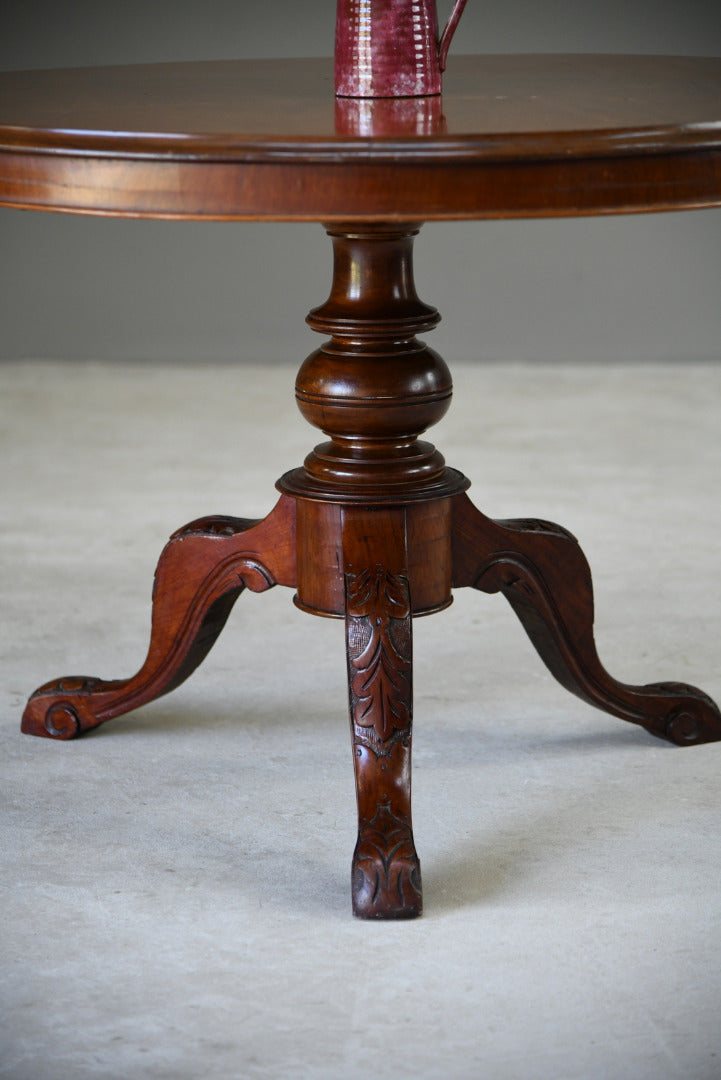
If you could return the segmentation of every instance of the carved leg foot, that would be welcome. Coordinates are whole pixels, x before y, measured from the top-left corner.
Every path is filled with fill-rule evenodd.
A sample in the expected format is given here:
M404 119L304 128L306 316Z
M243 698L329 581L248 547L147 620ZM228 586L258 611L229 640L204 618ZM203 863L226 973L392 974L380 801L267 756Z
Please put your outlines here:
M406 568L402 509L369 515L373 520L363 524L363 512L347 511L343 540L346 596L346 634L351 727L360 829L352 863L352 895L354 915L370 919L399 919L420 916L422 909L420 865L414 846L411 817L412 642L410 593ZM382 562L369 560L365 542L373 535L373 549Z
M614 680L606 671L598 658L593 636L594 605L589 566L575 538L559 526L544 522L523 520L495 522L481 514L464 494L454 500L453 537L454 586L472 586L488 593L501 592L507 597L533 644L553 675L570 691L600 709L646 728L649 732L680 745L692 745L721 739L721 714L713 701L696 687L672 682L633 687Z
M259 522L227 517L208 517L192 523L174 534L161 554L154 581L151 639L146 661L140 671L130 679L110 681L84 677L67 677L43 685L30 698L22 720L22 732L60 739L69 739L171 691L183 682L205 658L221 631L236 600L245 587L261 592L275 584L295 585L295 502L284 495L269 516Z

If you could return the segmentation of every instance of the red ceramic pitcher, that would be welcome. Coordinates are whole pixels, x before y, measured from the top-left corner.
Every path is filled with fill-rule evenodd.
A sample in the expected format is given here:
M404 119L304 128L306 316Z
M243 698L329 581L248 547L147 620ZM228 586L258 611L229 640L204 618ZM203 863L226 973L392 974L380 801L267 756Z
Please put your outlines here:
M335 92L338 97L365 98L410 97L441 94L441 79L451 41L467 0L456 0L449 21L439 39L436 0L338 0L335 49Z

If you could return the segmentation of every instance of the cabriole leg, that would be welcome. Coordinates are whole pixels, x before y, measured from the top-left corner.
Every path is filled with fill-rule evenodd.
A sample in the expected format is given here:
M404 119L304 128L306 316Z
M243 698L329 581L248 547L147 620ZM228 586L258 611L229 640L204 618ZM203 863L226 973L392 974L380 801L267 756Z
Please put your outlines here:
M22 719L22 732L67 740L167 693L181 684L205 658L224 626L235 601L245 587L261 592L276 584L295 585L295 501L283 496L271 514L261 522L229 517L208 517L194 522L173 534L161 555L154 580L151 638L146 661L138 673L129 679L108 681L90 677L66 677L46 683L31 696Z
M346 604L346 636L351 730L358 809L358 837L352 863L352 898L354 915L364 918L411 918L422 914L420 865L413 841L411 814L412 659L412 623L403 508L380 512L344 511L343 548Z
M701 690L683 683L671 682L634 686L616 681L604 668L597 654L593 632L594 608L591 575L587 561L574 537L558 525L536 520L492 521L475 508L464 494L453 502L454 585L468 585L488 593L503 592L547 667L563 686L592 705L620 718L641 725L651 733L684 747L721 739L721 716L715 703Z

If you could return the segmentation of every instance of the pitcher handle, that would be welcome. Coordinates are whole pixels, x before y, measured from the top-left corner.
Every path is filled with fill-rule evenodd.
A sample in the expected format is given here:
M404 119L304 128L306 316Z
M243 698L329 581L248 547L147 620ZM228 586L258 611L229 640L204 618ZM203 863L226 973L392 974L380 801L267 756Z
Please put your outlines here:
M445 71L448 53L452 39L466 4L467 0L456 0L452 11L448 21L439 41L438 50L439 67L441 72Z

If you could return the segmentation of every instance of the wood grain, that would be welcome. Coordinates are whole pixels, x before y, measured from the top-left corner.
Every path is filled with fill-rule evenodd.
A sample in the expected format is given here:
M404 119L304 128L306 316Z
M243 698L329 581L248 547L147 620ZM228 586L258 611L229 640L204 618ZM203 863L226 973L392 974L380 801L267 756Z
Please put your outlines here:
M721 203L721 60L715 58L564 56L454 57L445 78L443 99L341 103L334 98L332 60L220 61L0 74L0 203L15 206L131 216L227 219L324 220L410 220L587 214L712 206Z

